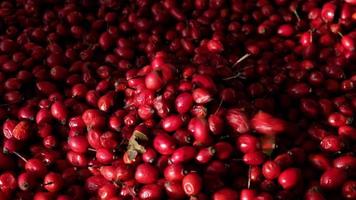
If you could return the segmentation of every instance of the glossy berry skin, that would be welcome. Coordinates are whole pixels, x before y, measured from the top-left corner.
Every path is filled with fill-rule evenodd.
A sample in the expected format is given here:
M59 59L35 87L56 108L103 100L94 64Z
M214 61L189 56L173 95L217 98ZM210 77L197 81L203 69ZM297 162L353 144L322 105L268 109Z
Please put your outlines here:
M186 173L186 171L184 169L183 165L179 164L173 164L166 166L163 173L166 180L171 181L179 181L183 179Z
M63 123L65 123L65 122L67 118L67 111L63 103L59 101L57 101L53 103L51 107L51 113L53 117Z
M186 113L190 110L193 105L194 100L191 94L187 92L185 92L178 95L175 100L175 107L178 113L182 114Z
M356 157L352 155L345 155L338 157L334 159L332 164L333 166L333 167L345 170L346 172L350 172L356 169Z
M284 132L286 128L286 124L283 120L276 118L269 114L264 112L259 112L252 118L251 122L252 128L256 130L259 133L269 135L273 135L278 134Z
M44 187L50 192L56 192L60 190L63 187L64 183L61 175L57 173L56 173L51 172L47 174L44 179Z
M85 123L88 129L101 129L105 124L105 118L100 111L93 109L87 109L82 115L83 122Z
M177 130L182 126L183 122L180 116L178 115L171 115L169 116L164 119L163 119L162 123L162 127L165 131L170 132L176 131Z
M217 191L213 194L213 200L226 200L224 199L238 200L239 197L238 192L230 188L223 188Z
M18 185L19 189L24 191L28 191L35 187L36 186L36 182L35 178L32 174L25 172L26 173L22 173L18 176L17 181L18 179Z
M162 187L156 184L147 184L149 185L144 185L140 190L138 196L143 200L157 200L162 199L163 194L163 190Z
M323 154L313 154L309 156L309 161L311 162L312 166L318 169L325 170L331 167L331 163L327 156Z
M215 155L216 151L216 149L212 147L206 147L208 148L204 148L200 149L195 158L196 161L202 164L208 163L213 157Z
M320 143L320 148L327 152L336 152L340 151L344 148L344 144L341 138L337 136L332 135L324 137Z
M145 184L151 184L157 181L159 172L158 173L158 169L152 165L147 163L144 163L137 166L135 173L135 179L138 183Z
M285 37L291 37L289 36L293 35L294 31L293 26L289 24L286 24L282 25L278 28L277 33L282 36Z
M38 176L42 177L43 176L47 173L47 166L46 168L45 163L40 160L36 158L31 158L33 159L30 159L26 162L25 167L26 171Z
M237 109L229 109L226 114L226 119L228 123L233 129L234 130L239 133L247 133L250 129L250 124L247 116L246 113L245 113L240 110L236 108Z
M113 161L114 157L113 153L109 150L105 148L101 148L96 151L96 158L100 163L107 164L111 163Z
M348 35L344 35L346 36L343 36L341 40L341 45L342 43L343 47L349 51L354 51L355 49L355 39Z
M257 195L255 190L249 189L242 189L240 193L240 200L250 200L255 199L255 198Z
M146 150L142 155L142 160L145 162L149 163L153 163L157 158L157 154L158 154L154 149L150 148L146 148Z
M163 83L163 81L159 74L156 72L154 71L145 76L145 82L146 88L151 89L149 90L154 90L154 91L158 90L162 87Z
M263 174L265 178L271 180L276 178L280 175L281 171L280 167L276 162L272 161L267 161L263 164L262 169L262 174Z
M72 151L79 153L85 153L87 150L89 145L87 140L85 136L73 136L68 139L68 144Z
M236 148L242 152L245 153L249 153L257 151L261 148L261 145L259 139L254 136L253 136L249 134L245 134L238 136L236 139Z
M100 174L106 179L110 181L112 181L116 180L116 171L115 167L111 166L104 166L100 167Z
M27 140L30 136L31 130L31 126L30 122L26 121L21 121L16 125L12 131L12 136L16 139L22 141Z
M172 163L181 163L189 161L194 159L197 153L195 148L191 146L184 146L175 150L175 151L172 155L170 160L171 160Z
M156 151L161 154L164 155L170 155L174 152L176 148L176 144L174 138L166 133L158 133L155 137L153 141L153 145Z
M257 152L246 153L243 157L243 161L248 165L259 165L263 163L264 159L264 154L262 152L256 151Z
M215 135L221 135L223 131L224 127L224 123L225 125L223 118L222 118L219 116L215 114L211 115L210 115L208 119L209 127L210 131Z
M345 182L342 188L342 194L345 199L350 199L348 200L355 199L356 199L356 181L350 180Z
M103 186L98 189L98 192L97 192L100 199L109 199L115 197L115 196L117 192L116 190L117 190L116 186L115 186L112 184L107 184Z
M344 170L336 168L330 168L323 173L320 178L320 185L322 188L330 190L340 188L345 181L347 177L345 172L344 171Z
M290 189L294 188L297 185L301 178L301 173L300 169L296 168L288 168L281 172L281 173L278 178L278 183L285 189Z
M340 113L331 113L333 114L329 115L328 119L328 123L332 126L337 127L339 127L347 125L347 118L343 115Z
M184 190L185 193L189 196L196 195L201 191L202 187L202 180L200 176L196 173L189 173L183 178L182 182L182 186Z
M164 184L166 195L167 193L168 197L175 199L183 199L187 196L186 195L183 189L182 185L180 181L169 181L171 182L167 182Z
M131 166L127 165L123 163L116 165L115 174L115 178L113 179L120 181L126 181L134 177L134 171Z

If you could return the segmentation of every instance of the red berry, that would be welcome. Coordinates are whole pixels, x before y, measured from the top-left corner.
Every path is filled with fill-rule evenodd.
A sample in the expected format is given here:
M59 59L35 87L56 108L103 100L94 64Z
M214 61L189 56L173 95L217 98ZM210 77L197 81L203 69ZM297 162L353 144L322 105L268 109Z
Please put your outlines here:
M196 173L189 173L183 178L182 182L182 186L184 190L185 193L190 196L198 194L201 191L202 187L202 180L200 176Z
M144 184L150 184L156 182L158 178L158 169L152 165L147 163L143 163L145 164L139 164L141 165L137 166L135 173L135 178L137 182Z
M296 168L288 168L281 173L278 178L278 183L285 189L291 189L293 188L298 184L301 179L301 173L300 169Z
M347 177L345 172L341 169L335 168L330 168L327 170L321 175L320 180L320 186L325 189L336 189L342 186L342 185L345 181Z

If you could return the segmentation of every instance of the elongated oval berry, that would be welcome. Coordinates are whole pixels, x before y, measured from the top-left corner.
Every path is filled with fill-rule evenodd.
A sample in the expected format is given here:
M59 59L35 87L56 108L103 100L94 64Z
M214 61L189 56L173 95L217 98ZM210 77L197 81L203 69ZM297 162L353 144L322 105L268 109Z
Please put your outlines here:
M224 127L224 123L225 125L223 118L215 114L211 114L213 115L210 115L208 119L209 127L210 130L214 135L218 135L222 134Z
M155 137L153 141L153 145L156 151L161 154L164 155L170 155L174 152L176 148L176 144L174 138L171 136L165 133L158 133Z
M216 91L216 85L214 81L209 75L205 74L195 74L192 79L192 83L209 90L210 91Z
M343 37L342 35L341 43L344 48L349 51L354 51L355 49L355 41L352 37L348 35L344 35Z
M312 165L313 166L318 169L325 170L326 170L331 167L331 165L330 161L327 157L326 155L322 154L313 154L309 156L309 160Z
M194 159L197 153L195 148L191 146L184 146L175 150L175 151L172 155L170 159L171 162L174 163L180 163L187 162Z
M336 168L330 168L327 170L321 175L320 180L320 186L325 189L336 189L342 186L342 185L345 181L347 178L346 174L344 171L344 170Z
M215 148L211 147L208 147L200 149L195 158L196 161L203 164L207 163L212 159L216 152Z
M305 47L306 47L310 46L313 42L313 36L311 31L307 31L309 32L305 32L302 34L301 35L299 40L301 45Z
M332 22L334 20L336 9L337 8L335 4L331 2L327 2L329 3L325 3L322 8L321 12L321 16L324 21L328 22Z
M182 186L185 193L189 196L196 195L201 191L202 187L202 180L200 176L196 173L189 173L183 178L182 182Z
M209 127L207 122L205 119L194 117L196 118L193 118L189 121L188 128L192 133L192 134L196 141L204 143L204 144L209 140L210 136L209 131Z
M12 131L12 134L15 139L20 140L25 140L29 138L31 134L31 126L30 122L26 121L21 121L16 125Z
M172 132L177 130L183 125L183 121L181 116L179 115L171 115L162 120L162 127L165 131Z
M291 37L289 36L293 35L294 31L294 29L292 25L288 24L283 24L285 25L281 25L278 29L277 33L282 36L287 37Z
M109 92L99 98L97 104L97 105L99 109L100 110L104 112L108 112L115 104L115 96L114 92Z
M333 135L329 135L329 136L324 137L320 143L320 147L324 150L328 152L337 152L343 149L345 145L341 138L337 136Z
M222 52L224 49L223 45L219 40L211 39L213 40L209 40L207 44L207 47L210 52L217 53Z
M338 127L339 127L347 125L347 121L348 121L346 117L342 114L340 113L333 113L331 114L330 114L328 118L328 122L331 126Z
M285 189L291 189L295 187L297 185L301 178L301 174L302 176L300 169L296 168L288 168L281 173L278 178L278 183Z
M252 128L258 132L259 133L265 134L268 135L273 135L281 133L285 131L286 127L286 122L281 119L276 118L267 113L260 111L262 112L259 112L252 118L251 123Z
M254 152L246 153L243 157L243 161L248 165L259 165L263 163L264 159L264 154L262 152L258 151Z
M350 171L356 170L356 157L352 155L343 155L333 160L333 165L335 168L344 169L346 171Z
M57 101L53 103L51 107L51 113L54 118L58 120L62 123L65 123L67 118L67 110L65 106L62 102L58 101Z
M102 48L102 49L107 50L109 49L112 44L112 39L111 35L107 32L106 32L102 33L102 34L99 39L99 43Z
M234 109L229 109L226 114L226 119L228 124L238 133L246 133L250 130L250 126L248 117L247 116L244 112L237 108L232 108Z
M8 139L11 139L13 137L12 133L14 128L16 127L17 123L15 120L8 119L4 122L3 127L3 132L4 136Z
M242 152L245 153L254 152L260 149L261 149L261 144L258 138L249 134L245 134L238 136L236 139L236 148Z
M192 95L194 100L197 104L205 104L213 100L212 96L206 89L202 88L198 88L194 90L193 91Z
M262 173L266 179L270 179L270 180L274 179L278 177L281 171L280 167L276 162L272 161L267 161L263 164L262 169Z
M189 112L192 107L194 100L192 94L188 93L189 92L185 92L180 94L176 97L175 103L175 107L178 113L183 114Z

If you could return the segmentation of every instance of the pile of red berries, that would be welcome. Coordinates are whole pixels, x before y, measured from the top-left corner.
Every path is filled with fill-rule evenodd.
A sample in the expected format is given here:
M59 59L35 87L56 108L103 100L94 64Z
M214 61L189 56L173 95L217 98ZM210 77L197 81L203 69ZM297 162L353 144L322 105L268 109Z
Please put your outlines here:
M356 0L350 0L139 0L2 0L0 4L0 120L2 131L0 135L0 200L97 200L157 200L161 199L218 200L291 200L356 199L356 63Z

